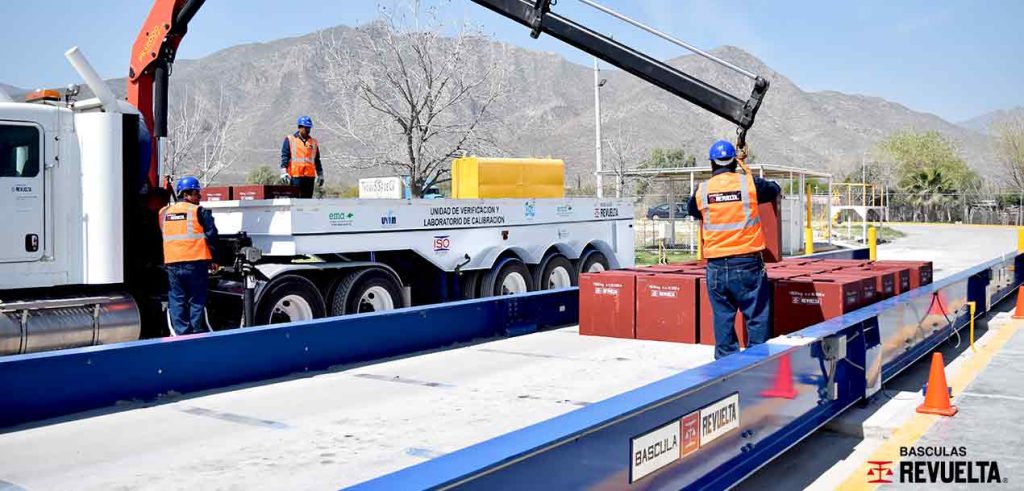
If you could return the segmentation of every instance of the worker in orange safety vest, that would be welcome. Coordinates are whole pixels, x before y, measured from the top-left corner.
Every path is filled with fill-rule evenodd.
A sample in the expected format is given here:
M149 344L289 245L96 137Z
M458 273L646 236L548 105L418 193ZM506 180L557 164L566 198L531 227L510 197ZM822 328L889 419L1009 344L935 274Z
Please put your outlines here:
M286 137L283 144L281 154L281 180L286 183L299 188L299 198L312 198L315 186L324 186L324 176L319 149L318 141L310 135L313 125L310 116L300 116L297 121L297 131L293 134Z
M708 181L700 183L688 204L688 213L701 222L703 256L707 259L706 276L707 291L713 311L716 359L740 351L734 326L736 312L740 311L745 319L750 346L766 342L770 334L770 287L766 274L762 253L766 247L757 204L774 201L782 191L777 183L752 176L744 162L745 154L737 156L736 149L729 141L720 140L710 148L709 157L712 168L712 176ZM737 174L737 163L745 171Z
M207 331L203 319L208 290L209 270L215 269L213 244L217 241L217 230L210 210L199 206L201 191L198 179L190 175L177 180L175 188L179 201L164 207L159 213L159 221L163 237L163 256L169 284L168 309L171 326L171 335L182 335Z

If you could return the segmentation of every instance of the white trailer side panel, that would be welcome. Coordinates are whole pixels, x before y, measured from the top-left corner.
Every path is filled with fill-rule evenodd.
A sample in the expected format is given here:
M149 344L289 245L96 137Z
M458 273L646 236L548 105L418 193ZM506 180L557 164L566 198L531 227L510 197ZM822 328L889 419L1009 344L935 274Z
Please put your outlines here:
M270 256L288 256L404 250L414 251L443 270L450 271L470 258L464 269L488 268L497 256L508 250L514 251L528 263L538 263L552 246L574 260L590 244L608 256L612 267L631 267L634 260L633 211L631 202L589 199L415 200L302 200L280 200L215 202L203 204L212 210L221 234L248 233L256 246Z

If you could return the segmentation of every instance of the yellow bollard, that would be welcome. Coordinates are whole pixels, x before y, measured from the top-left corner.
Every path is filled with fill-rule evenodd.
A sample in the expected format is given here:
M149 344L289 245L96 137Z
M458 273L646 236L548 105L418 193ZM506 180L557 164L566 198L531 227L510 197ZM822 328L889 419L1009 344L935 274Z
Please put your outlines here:
M813 229L810 227L805 227L805 254L808 255L814 254L813 233Z
M698 225L698 235L696 243L697 249L696 248L697 258L698 261L703 259L703 238L702 227Z
M1024 253L1024 227L1017 227L1017 253L1019 254Z
M968 303L970 311L970 332L969 330L970 346L972 351L976 351L974 342L975 338L974 330L975 326L975 321L976 303L972 301Z
M876 228L872 226L868 228L868 237L869 259L871 261L877 261L877 232Z

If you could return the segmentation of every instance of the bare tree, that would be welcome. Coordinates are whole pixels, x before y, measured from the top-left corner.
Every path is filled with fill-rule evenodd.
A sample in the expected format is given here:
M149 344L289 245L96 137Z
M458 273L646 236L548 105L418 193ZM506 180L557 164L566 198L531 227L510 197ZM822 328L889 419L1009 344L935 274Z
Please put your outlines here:
M169 143L165 156L165 168L171 175L188 174L196 176L205 187L215 180L217 176L237 163L241 154L240 146L253 125L238 111L238 107L221 85L210 95L186 91L171 113L171 123Z
M641 145L639 139L631 127L617 126L609 135L605 142L609 150L607 159L608 169L615 173L615 196L619 199L624 193L629 194L628 185L626 174L631 170L638 168L647 156L647 152Z
M489 112L505 93L507 77L502 62L504 48L492 43L477 29L465 23L446 27L435 9L420 10L419 1L403 2L405 9L396 10L380 9L380 20L357 30L354 36L321 35L318 45L318 67L334 99L325 116L325 130L354 143L355 155L334 156L327 162L354 168L384 167L395 173L409 176L413 194L417 195L434 185L450 180L450 159L468 152L485 153L497 147L490 138L489 125L496 124Z
M1024 117L1017 116L998 121L992 124L990 129L996 144L997 152L997 157L1002 163L1007 174L1018 190L1024 190Z

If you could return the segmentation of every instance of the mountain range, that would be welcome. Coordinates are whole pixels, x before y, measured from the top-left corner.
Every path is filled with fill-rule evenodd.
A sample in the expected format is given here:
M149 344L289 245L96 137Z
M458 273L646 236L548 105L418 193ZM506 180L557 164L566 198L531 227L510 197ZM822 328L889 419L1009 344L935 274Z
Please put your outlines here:
M1019 106L1010 109L993 111L970 119L959 123L960 126L980 133L989 134L993 123L1012 118L1024 118L1024 107Z
M938 131L956 141L969 165L985 173L987 114L958 125L881 98L830 91L808 92L752 55L736 47L726 46L712 50L714 54L769 79L772 85L748 137L758 162L833 172L840 177L860 165L868 152L887 135L897 130ZM182 100L186 94L214 97L227 93L234 102L230 117L243 122L235 133L241 158L217 180L238 182L251 169L260 165L277 166L282 138L293 130L296 116L307 113L316 121L331 117L325 80L312 68L314 46L322 34L351 39L357 28L341 26L299 37L235 46L196 60L179 60L174 66L171 98ZM589 177L595 165L593 68L573 63L556 54L502 44L505 65L514 87L493 111L500 124L491 138L507 156L564 158L570 173ZM734 136L732 125L625 72L607 69L601 75L608 81L601 90L602 116L606 160L610 144L633 149L627 159L638 163L654 148L682 148L700 158L713 140ZM702 58L690 54L667 61L671 65L745 99L750 91L749 82ZM366 175L382 175L382 170L341 171L346 162L333 157L327 170L330 179L350 182ZM345 141L317 130L325 156L352 154ZM125 93L125 78L108 81L118 96ZM354 58L369 56L354 49ZM478 65L471 59L466 63L467 69Z

